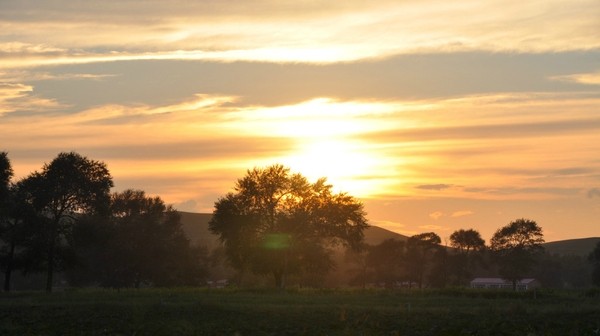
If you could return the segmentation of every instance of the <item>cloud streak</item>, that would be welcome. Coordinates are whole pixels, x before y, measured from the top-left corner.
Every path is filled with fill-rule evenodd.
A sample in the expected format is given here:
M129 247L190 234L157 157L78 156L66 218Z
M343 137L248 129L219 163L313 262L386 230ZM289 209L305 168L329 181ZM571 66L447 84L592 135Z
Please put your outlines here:
M309 62L325 63L385 57L400 54L483 50L495 52L552 52L572 50L592 50L600 47L600 25L597 19L598 3L592 0L571 2L569 11L563 11L563 1L512 2L508 7L505 1L472 2L406 1L399 2L387 1L368 5L359 1L316 6L310 2L299 2L292 6L273 1L231 2L219 4L212 1L195 3L121 2L100 7L93 3L81 3L77 6L65 1L52 1L48 4L14 3L3 4L1 31L12 33L0 34L0 50L4 50L4 64L15 66L33 66L37 64L63 64L150 59L181 59L230 61Z
M19 178L39 168L61 151L76 151L107 163L119 188L139 188L185 207L209 212L215 199L229 190L247 168L280 162L311 178L327 176L335 187L368 201L376 221L416 234L419 229L443 229L439 226L417 226L424 220L443 222L445 231L460 223L467 225L501 225L530 211L553 225L549 232L562 232L557 218L584 223L595 210L586 209L600 179L600 136L598 68L600 53L600 3L593 0L570 1L567 7L563 0L503 1L361 1L357 0L325 2L260 0L143 2L136 0L94 2L58 0L2 2L0 14L0 142L13 160ZM564 217L547 215L548 209L558 209L565 203L577 210L577 215L561 208ZM377 207L378 202L395 205Z

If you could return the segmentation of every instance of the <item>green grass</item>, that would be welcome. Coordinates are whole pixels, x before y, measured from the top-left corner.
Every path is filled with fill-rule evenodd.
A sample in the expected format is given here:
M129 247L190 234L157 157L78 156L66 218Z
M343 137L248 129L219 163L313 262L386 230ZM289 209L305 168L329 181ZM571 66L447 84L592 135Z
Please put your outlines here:
M6 293L0 295L0 335L600 335L600 296L598 292L539 292L536 299L529 293L459 290L432 291L334 290L312 290L294 289L283 292L265 290L145 289L120 291L108 290L79 290L48 294L36 292Z

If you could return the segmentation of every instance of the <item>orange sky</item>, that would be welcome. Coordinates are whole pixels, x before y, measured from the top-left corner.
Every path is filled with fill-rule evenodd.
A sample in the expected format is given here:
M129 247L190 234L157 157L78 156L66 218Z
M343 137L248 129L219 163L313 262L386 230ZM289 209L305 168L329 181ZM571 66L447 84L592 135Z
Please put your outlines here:
M13 1L0 3L0 150L8 151L18 179L39 168L62 151L74 150L93 159L105 161L115 179L116 189L137 188L160 197L184 211L210 212L216 199L230 190L247 169L280 162L313 179L326 175L338 190L347 191L364 201L370 222L407 235L433 230L445 240L455 229L477 228L487 240L496 229L520 217L534 219L544 228L547 241L600 235L600 4L596 1L506 1L381 1L371 4L359 0L323 4L313 1L178 1L166 2L130 1L108 2L52 0L43 2Z

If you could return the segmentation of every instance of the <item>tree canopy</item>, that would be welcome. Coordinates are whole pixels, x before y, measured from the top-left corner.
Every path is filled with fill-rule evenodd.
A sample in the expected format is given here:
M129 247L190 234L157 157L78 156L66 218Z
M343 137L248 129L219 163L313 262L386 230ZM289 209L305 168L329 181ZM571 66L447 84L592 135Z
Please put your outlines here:
M324 273L334 266L329 253L332 246L340 244L358 249L363 238L363 230L368 226L362 204L353 197L345 193L334 193L324 177L311 184L303 175L291 173L289 168L279 165L273 165L263 169L257 168L248 171L246 175L237 181L234 193L229 193L217 201L209 229L219 236L225 247L228 258L232 265L243 274L247 270L262 274L270 274L274 276L276 286L284 288L287 275L314 272Z
M450 237L450 245L460 251L458 252L468 253L472 251L476 251L481 250L485 248L485 242L482 238L479 232L473 229L464 230L463 228L452 233Z
M427 274L432 265L432 261L438 249L440 249L441 239L438 235L433 232L427 232L425 233L417 234L412 236L407 240L406 249L406 267L408 274L410 283L416 282L419 288L422 288L425 278L425 274Z
M76 251L79 267L69 274L73 280L85 283L95 279L101 286L118 288L123 287L139 287L143 284L150 284L156 286L195 285L203 283L206 273L203 260L206 256L206 251L191 246L189 240L183 231L179 213L170 206L166 205L160 197L148 197L143 190L129 190L111 194L110 218L86 217L74 228L72 243Z
M8 197L11 178L13 177L13 170L10 161L6 152L0 152L0 211L4 210L6 202Z
M517 282L525 276L531 269L535 262L536 255L543 251L543 246L541 245L544 241L542 229L536 222L528 219L517 219L496 231L491 240L491 248L494 252L498 261L500 274L506 279L512 281L515 291Z
M58 258L57 249L65 236L72 227L79 214L106 213L108 209L110 189L114 184L106 165L102 162L91 160L74 152L60 154L48 164L44 165L41 172L35 172L22 181L22 187L29 194L28 201L41 216L38 224L44 228L41 232L45 249L47 274L46 291L52 290L54 268Z

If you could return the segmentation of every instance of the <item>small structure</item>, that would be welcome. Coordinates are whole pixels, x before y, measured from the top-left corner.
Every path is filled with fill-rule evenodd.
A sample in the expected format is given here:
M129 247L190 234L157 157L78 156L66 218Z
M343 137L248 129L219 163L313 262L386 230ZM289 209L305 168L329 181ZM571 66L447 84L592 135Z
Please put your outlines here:
M209 280L206 282L208 287L211 288L224 288L228 286L229 285L229 281L226 279L220 279L222 280L217 280L215 281Z
M474 278L470 283L470 288L489 289L513 289L513 286L512 282L501 278ZM525 291L540 287L540 285L538 281L532 278L525 278L517 282L516 289L520 291Z

